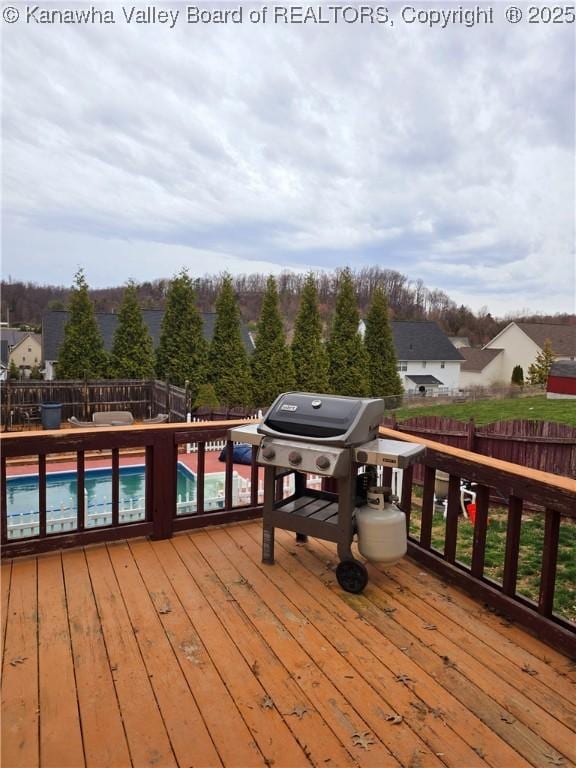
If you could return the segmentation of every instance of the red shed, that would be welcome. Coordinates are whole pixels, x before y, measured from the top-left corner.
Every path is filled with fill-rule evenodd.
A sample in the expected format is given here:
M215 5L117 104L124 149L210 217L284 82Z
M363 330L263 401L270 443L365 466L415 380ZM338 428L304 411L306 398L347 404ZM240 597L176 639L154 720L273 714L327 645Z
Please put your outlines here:
M552 364L549 375L547 385L547 399L562 398L576 398L576 361L557 361Z

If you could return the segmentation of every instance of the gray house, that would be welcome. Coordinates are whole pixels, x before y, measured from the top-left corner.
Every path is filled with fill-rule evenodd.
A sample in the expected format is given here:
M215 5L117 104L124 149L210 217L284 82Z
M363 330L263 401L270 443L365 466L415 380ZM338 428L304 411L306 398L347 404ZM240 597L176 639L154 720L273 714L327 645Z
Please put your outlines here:
M42 325L43 357L45 361L45 379L50 380L54 378L55 366L58 360L58 351L64 337L64 328L69 317L69 312L65 310L53 310L43 314ZM95 317L101 333L106 351L111 352L119 315L112 313L96 313ZM142 310L142 316L151 336L154 349L156 349L159 343L164 310ZM214 335L216 313L202 313L204 337L209 343ZM246 326L242 323L241 330L243 340L248 353L253 351L253 343Z

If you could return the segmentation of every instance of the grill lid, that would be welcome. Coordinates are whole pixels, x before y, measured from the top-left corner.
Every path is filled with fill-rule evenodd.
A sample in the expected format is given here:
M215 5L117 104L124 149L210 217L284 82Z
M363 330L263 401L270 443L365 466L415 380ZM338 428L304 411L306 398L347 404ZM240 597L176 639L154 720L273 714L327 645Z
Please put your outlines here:
M348 446L360 444L376 437L380 419L384 412L384 401L380 399L370 399L297 392L289 392L280 395L271 406L257 431L265 435L311 442L326 443L336 446Z

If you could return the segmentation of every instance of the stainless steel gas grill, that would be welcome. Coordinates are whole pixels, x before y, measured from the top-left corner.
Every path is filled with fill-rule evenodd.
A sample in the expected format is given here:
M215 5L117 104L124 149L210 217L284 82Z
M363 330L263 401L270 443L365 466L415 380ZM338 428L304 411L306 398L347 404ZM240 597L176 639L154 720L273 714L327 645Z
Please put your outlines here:
M309 535L336 543L340 562L336 570L337 580L344 590L357 593L363 590L367 582L367 571L363 563L353 557L351 546L355 530L355 508L366 503L367 479L370 475L363 469L366 465L405 468L420 458L424 450L421 446L390 440L382 440L377 437L380 420L384 412L384 400L294 392L279 395L259 425L230 429L230 439L259 445L257 462L265 467L263 518L263 563L274 564L274 531L276 527L296 532L298 540L304 540ZM279 476L287 472L295 472L295 492L287 499L276 499L276 482ZM337 493L309 488L306 481L309 474L336 479L338 489Z

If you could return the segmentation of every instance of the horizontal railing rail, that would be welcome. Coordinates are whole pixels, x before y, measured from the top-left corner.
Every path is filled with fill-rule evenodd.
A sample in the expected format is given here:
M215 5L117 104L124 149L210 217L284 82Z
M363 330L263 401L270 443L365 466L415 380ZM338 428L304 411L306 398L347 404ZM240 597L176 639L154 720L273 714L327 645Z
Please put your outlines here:
M525 467L381 427L381 436L425 445L427 449L423 463L420 498L415 498L415 476L420 467L414 467L403 471L400 505L407 517L408 530L410 531L410 517L418 502L420 517L419 536L409 535L408 554L427 567L524 626L536 632L551 644L576 654L576 625L554 613L556 578L561 525L576 526L576 480ZM520 594L518 588L523 514L526 504L543 511L530 513L544 515L544 530L540 566L539 601L533 601ZM507 520L502 579L500 583L486 576L486 552L489 529L489 510L493 496L498 497L497 507L504 508ZM458 558L458 527L461 520L461 479L475 483L475 514L471 563L467 564ZM443 539L442 546L433 546L436 476L438 471L448 474L447 500L444 525L440 527ZM391 476L385 482L391 485Z
M231 441L226 438L229 427L247 422L243 420L10 433L2 436L1 491L2 554L4 558L138 536L169 538L173 533L199 527L250 519L261 515L262 491L254 447L251 464L242 477L235 468ZM576 654L574 624L555 614L556 579L561 526L576 526L576 481L383 428L382 436L427 445L423 466L404 470L399 488L400 504L411 524L419 514L419 531L409 536L409 556L536 633L556 647ZM530 601L518 590L524 512L527 504L541 507L544 520L538 601ZM60 517L52 515L47 485L56 456L71 459L75 475L75 500L67 504ZM29 523L8 515L11 477L23 476L22 461L31 464L38 501ZM496 495L507 518L501 582L489 577L486 556L490 527L488 514L495 514L490 498ZM462 509L461 479L475 483L475 520L470 563L460 561L458 535ZM121 496L121 470L126 463L125 454L143 454L145 493L134 503L125 504ZM91 466L101 461L110 455L111 491L104 506L88 508L86 489ZM196 477L195 497L178 495L177 464L182 455L190 457ZM437 471L448 474L446 516L441 515L442 544L438 544L438 515L434 518ZM217 473L207 473L208 446L227 446L225 461ZM205 489L206 474L221 475L219 491ZM279 478L277 494L291 494L290 478ZM391 470L384 469L383 482L392 484ZM16 459L20 467L11 467Z

